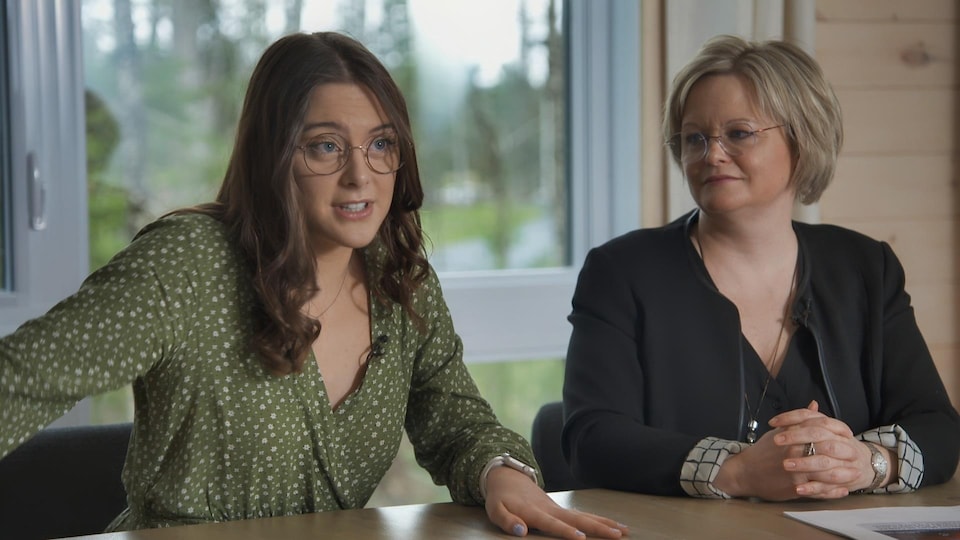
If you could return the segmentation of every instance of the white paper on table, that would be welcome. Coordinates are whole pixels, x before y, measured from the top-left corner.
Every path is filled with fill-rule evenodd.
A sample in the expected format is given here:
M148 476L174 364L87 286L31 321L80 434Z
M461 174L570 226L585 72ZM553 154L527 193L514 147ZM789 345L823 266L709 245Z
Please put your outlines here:
M888 507L848 510L806 511L784 512L786 516L817 527L858 540L897 540L960 539L960 506L935 506L925 507Z

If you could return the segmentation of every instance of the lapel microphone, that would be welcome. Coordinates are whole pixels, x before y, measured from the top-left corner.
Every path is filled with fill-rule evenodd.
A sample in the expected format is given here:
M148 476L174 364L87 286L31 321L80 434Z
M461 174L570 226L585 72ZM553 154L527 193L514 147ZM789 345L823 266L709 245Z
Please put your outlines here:
M389 336L384 334L380 334L376 338L372 344L370 353L369 358L376 358L380 357L384 354L386 345L389 340Z

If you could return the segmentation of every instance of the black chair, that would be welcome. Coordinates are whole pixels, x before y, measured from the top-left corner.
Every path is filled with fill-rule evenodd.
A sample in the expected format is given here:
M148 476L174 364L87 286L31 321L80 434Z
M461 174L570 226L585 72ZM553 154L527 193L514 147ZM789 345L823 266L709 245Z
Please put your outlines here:
M0 460L0 537L21 540L44 539L102 533L110 522L127 506L126 493L121 481L121 474L131 433L132 422L108 425L46 428Z
M561 433L563 426L563 417L562 402L557 401L545 404L539 409L533 421L531 443L535 457L540 467L540 471L545 485L545 490L549 492L582 489L590 487L574 477L564 456L561 449Z

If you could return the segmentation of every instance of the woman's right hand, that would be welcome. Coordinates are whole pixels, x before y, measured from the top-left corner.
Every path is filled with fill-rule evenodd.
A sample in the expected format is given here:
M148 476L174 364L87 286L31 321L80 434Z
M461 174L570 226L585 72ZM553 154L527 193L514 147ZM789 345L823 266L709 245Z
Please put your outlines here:
M741 453L728 457L722 465L714 483L717 488L734 497L758 497L766 500L781 501L796 499L800 497L797 491L798 486L808 484L812 479L809 472L786 470L785 462L805 457L805 444L780 444L776 442L778 435L812 419L828 419L821 424L821 441L829 439L849 440L853 435L846 424L827 417L818 412L818 404L814 401L805 409L799 409L778 415L777 420L770 423L776 428L766 433L754 444L744 449ZM845 486L828 487L817 493L817 497L827 499L844 497L849 493ZM840 471L841 476L848 471Z

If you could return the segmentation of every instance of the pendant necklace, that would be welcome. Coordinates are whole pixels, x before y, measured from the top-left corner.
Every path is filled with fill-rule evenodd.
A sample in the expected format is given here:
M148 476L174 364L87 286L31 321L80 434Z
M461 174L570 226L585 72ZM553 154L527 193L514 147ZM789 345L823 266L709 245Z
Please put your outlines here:
M779 329L774 349L769 360L769 367L756 409L750 411L750 405L746 390L744 390L744 402L750 418L746 424L747 430L745 438L746 442L751 444L756 442L759 425L758 418L771 380L779 358L778 354L787 323L787 315L796 282L798 265L795 263L790 285L790 289L784 306ZM700 225L698 222L695 232L695 237L700 253L701 259L706 267L704 252L699 232Z
M770 368L767 373L763 388L755 410L751 411L748 397L746 391L744 391L744 400L750 419L747 423L747 431L745 439L747 443L755 443L757 439L757 431L759 424L757 419L759 415L762 404L765 398L775 365L774 364L778 359L777 353L780 347L781 340L786 327L786 317L784 316L781 321L780 328L774 349L770 359Z

